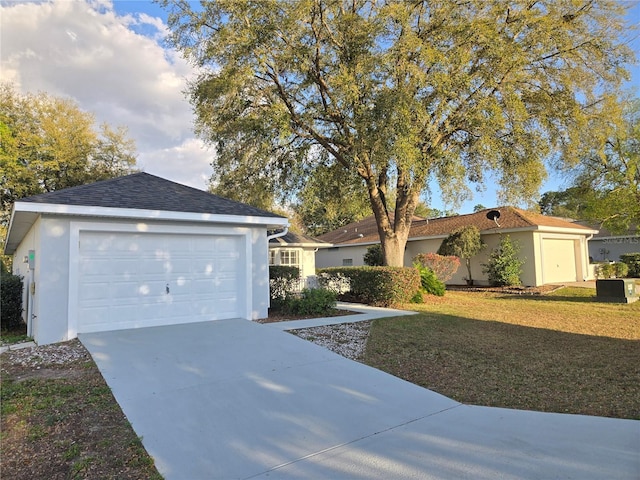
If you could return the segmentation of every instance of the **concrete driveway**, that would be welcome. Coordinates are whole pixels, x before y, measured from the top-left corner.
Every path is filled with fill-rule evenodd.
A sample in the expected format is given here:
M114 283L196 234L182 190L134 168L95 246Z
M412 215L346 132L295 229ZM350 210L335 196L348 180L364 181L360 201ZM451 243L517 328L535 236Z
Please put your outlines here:
M204 480L215 479L373 479L407 478L424 479L640 479L640 422L573 415L550 414L462 405L438 394L340 356L276 328L243 320L220 321L80 335L133 427L166 479Z

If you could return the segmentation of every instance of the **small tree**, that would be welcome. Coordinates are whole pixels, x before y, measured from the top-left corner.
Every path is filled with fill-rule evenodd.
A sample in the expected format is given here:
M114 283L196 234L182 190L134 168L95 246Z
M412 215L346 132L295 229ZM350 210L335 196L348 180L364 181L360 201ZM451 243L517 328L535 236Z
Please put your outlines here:
M443 241L437 252L440 255L451 256L456 256L464 260L468 273L468 277L467 281L469 285L473 285L471 269L471 258L481 251L485 246L481 239L479 229L474 226L467 226L456 230L447 237Z
M371 246L367 248L367 252L365 254L363 258L365 264L369 266L380 266L384 265L384 258L381 244L377 244Z
M488 263L483 264L483 272L487 274L491 285L498 286L513 286L521 284L520 277L524 260L521 260L518 255L520 248L518 241L512 242L509 235L502 237L499 246L491 252Z

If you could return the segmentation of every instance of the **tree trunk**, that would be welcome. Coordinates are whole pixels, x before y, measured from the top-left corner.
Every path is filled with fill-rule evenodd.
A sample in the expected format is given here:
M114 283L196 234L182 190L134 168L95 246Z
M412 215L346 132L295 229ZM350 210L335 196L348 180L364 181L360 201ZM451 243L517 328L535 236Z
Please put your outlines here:
M392 237L386 237L382 238L382 245L384 264L388 266L395 266L399 267L404 266L404 257L406 242L406 235L403 241L398 235L396 231L396 235Z
M393 221L391 220L386 203L385 193L387 189L387 178L385 170L376 178L370 166L359 170L360 176L365 180L367 187L372 208L376 220L383 253L384 264L388 266L400 267L404 266L404 254L414 212L418 202L419 193L407 187L401 179L403 177L402 172L398 172L398 179L396 187L396 203Z
M473 281L471 271L471 260L470 258L466 258L465 261L468 273L468 283L469 285L473 285Z

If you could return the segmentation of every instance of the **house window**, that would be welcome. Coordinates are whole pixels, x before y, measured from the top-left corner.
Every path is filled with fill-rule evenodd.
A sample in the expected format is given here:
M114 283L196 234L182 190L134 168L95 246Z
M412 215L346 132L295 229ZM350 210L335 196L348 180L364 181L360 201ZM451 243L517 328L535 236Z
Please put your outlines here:
M347 259L343 259L342 261L342 265L345 266L353 266L353 259L349 258Z
M276 251L272 249L270 249L269 252L269 265L276 265Z
M280 265L292 266L300 268L299 252L296 250L280 250Z

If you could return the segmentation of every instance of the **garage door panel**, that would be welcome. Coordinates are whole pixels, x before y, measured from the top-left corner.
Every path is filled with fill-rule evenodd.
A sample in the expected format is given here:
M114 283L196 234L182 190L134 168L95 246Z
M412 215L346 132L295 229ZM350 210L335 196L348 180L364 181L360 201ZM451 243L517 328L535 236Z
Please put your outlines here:
M543 265L544 283L549 283L570 282L577 281L577 275L575 253L575 244L573 240L565 239L553 239L547 238L542 241L543 253Z
M81 232L80 237L78 331L86 332L238 317L242 301L239 276L242 266L240 251L241 237L170 234Z

